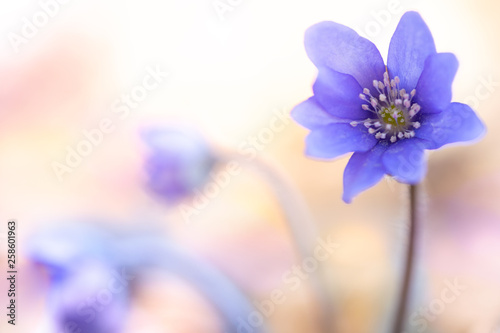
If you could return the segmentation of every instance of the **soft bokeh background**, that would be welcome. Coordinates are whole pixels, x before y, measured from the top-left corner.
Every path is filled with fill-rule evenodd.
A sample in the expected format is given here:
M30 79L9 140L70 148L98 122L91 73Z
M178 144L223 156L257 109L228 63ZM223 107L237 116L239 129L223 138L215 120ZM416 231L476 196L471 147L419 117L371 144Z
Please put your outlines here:
M440 296L448 281L458 280L468 288L431 323L435 332L493 333L500 323L500 155L498 145L500 138L500 45L498 41L500 2L493 0L385 0L347 1L303 0L286 1L140 0L73 0L61 5L57 14L15 53L7 35L20 33L24 17L30 18L41 9L38 1L20 0L0 3L0 185L1 252L5 252L6 220L18 220L20 248L32 233L57 220L75 216L94 216L116 222L117 227L153 224L187 248L212 262L244 289L254 301L268 299L271 289L283 287L282 275L297 261L286 222L269 183L248 169L237 176L187 225L176 207L161 206L145 189L143 165L145 149L138 132L151 124L187 123L198 129L220 151L236 150L268 127L276 112L288 114L293 106L311 95L311 86L316 73L303 48L303 32L313 24L327 19L350 26L376 43L385 58L391 34L405 10L419 10L434 35L438 51L456 53L461 65L454 83L454 100L471 104L489 129L486 137L475 145L447 147L429 155L421 227L421 261L416 306L427 306ZM273 165L304 197L321 237L332 237L341 246L324 266L335 308L332 320L339 333L382 331L391 313L405 236L406 187L387 179L355 199L351 206L341 202L342 174L348 157L325 163L306 158L303 153L306 130L286 118L286 125L258 150L258 156ZM217 331L216 317L206 301L179 281L155 280L141 290L134 302L128 324L129 332L176 332ZM44 279L21 252L20 261L18 325L14 328L1 319L1 332L42 332L46 320ZM303 284L268 319L274 333L316 331L315 314L317 307L309 285ZM111 119L115 127L80 165L59 181L51 166L54 161L64 162L68 146L74 147L84 138L82 131L94 129L105 116ZM170 75L124 120L110 110L114 101L140 83L148 69L158 66ZM213 5L218 2L232 8L221 16ZM382 18L376 14L394 7L398 12ZM0 287L3 301L6 287L2 277ZM0 263L5 267L5 255L1 254Z

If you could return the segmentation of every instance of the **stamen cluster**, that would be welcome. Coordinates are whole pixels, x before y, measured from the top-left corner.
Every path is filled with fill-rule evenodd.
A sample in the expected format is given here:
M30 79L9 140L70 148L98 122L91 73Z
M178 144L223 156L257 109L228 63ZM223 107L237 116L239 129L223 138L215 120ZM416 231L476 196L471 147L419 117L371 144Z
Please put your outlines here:
M417 121L413 121L413 119L421 109L420 105L412 102L416 92L415 88L409 93L399 87L400 80L398 76L391 80L387 72L384 72L384 82L373 80L373 87L377 90L378 96L373 96L368 88L364 88L359 97L368 104L362 104L362 108L373 113L375 117L360 121L352 121L350 124L354 127L361 123L367 128L369 133L375 135L376 139L383 140L388 139L392 143L405 138L411 138L415 136L414 129L418 129L421 124Z

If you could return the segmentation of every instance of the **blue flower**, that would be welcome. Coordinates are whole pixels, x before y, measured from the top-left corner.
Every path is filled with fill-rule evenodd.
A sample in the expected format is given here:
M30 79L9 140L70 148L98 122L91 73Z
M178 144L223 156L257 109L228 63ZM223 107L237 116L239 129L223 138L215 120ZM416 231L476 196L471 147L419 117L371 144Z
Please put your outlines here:
M226 332L240 332L243 325L247 325L243 320L256 310L242 291L222 272L210 263L184 249L154 229L118 229L103 227L101 222L95 224L90 221L86 223L79 222L47 227L33 235L27 242L28 257L35 263L47 270L51 282L48 294L49 306L54 332L107 333L119 333L125 331L134 293L139 291L144 281L141 277L147 276L149 272L165 272L166 276L174 275L188 283L211 303L220 315ZM265 324L252 327L255 333L268 332Z
M149 178L148 183L148 187L156 194L170 203L175 203L192 194L195 189L203 184L207 179L212 168L215 163L215 159L214 155L205 141L199 134L192 130L170 127L165 128L156 128L149 130L144 133L143 138L150 148L151 152L147 159L145 168Z
M109 245L114 239L98 228L79 224L46 228L32 236L28 241L28 255L31 260L47 270L50 278L50 287L48 291L48 306L52 320L53 332L108 333L119 333L124 331L131 301L130 282L120 276L124 271L117 259L119 256L113 252Z
M400 183L417 184L424 178L426 171L425 149L437 149L446 144L474 140L485 132L484 126L470 107L464 104L452 103L452 82L458 68L458 62L455 56L449 53L437 53L431 33L419 14L415 12L408 12L403 15L390 42L387 67L375 45L348 27L332 22L321 22L308 29L305 36L305 45L308 56L318 69L318 75L313 87L314 96L296 106L292 112L292 117L311 131L306 140L306 154L314 158L329 159L354 151L344 171L344 187L343 200L349 204L354 196L378 183L385 174L391 175Z
M56 288L50 290L50 304L57 332L105 333L119 333L124 331L126 320L129 313L130 293L127 283L120 275L118 270L111 269L105 265L98 263L86 263L58 283Z

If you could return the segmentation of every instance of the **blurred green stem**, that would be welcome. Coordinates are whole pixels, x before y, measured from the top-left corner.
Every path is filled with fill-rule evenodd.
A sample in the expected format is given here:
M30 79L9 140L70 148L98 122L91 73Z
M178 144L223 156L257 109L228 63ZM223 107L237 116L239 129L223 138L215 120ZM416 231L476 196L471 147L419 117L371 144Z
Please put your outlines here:
M393 333L403 333L404 326L406 322L406 315L410 292L415 258L416 236L417 212L417 207L418 185L410 185L409 191L410 197L409 229L408 242L403 279L402 287L399 298L399 303L397 304L395 321Z

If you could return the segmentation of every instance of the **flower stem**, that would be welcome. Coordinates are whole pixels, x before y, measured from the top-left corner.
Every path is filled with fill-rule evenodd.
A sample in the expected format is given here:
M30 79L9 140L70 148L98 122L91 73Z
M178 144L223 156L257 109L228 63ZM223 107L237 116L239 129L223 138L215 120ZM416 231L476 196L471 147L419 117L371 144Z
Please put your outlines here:
M409 191L410 197L410 201L409 228L408 243L405 264L403 282L398 305L396 309L397 313L396 315L393 333L402 333L403 331L406 320L406 312L409 300L409 296L411 287L411 280L413 272L415 257L416 237L417 207L418 185L410 185Z
M305 202L294 187L288 180L282 172L271 165L258 158L251 161L248 161L237 156L229 156L228 160L233 157L233 160L239 161L242 165L254 170L264 179L271 189L283 211L293 244L301 260L313 255L312 250L314 247L314 243L319 235ZM328 289L328 283L325 279L321 265L317 271L311 274L310 278L315 300L317 302L319 310L318 319L320 332L325 333L331 333L333 329L332 325L333 303L329 296Z

